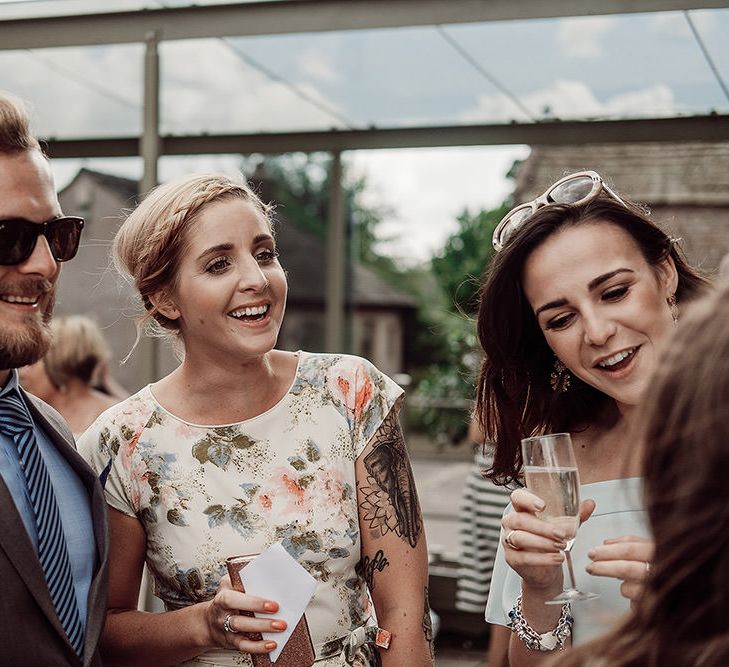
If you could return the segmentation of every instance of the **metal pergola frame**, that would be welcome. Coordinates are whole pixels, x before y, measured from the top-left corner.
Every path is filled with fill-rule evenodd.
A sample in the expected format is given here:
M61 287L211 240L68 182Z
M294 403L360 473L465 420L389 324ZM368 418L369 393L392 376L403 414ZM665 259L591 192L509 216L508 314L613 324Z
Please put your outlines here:
M157 182L157 161L161 155L306 152L327 151L333 154L327 248L326 349L340 352L343 346L344 310L345 236L341 186L341 151L358 149L523 144L565 144L600 142L681 141L716 141L729 139L729 115L718 115L630 120L554 121L506 124L246 134L160 137L159 132L159 41L374 29L481 22L726 8L728 0L438 0L283 0L276 2L258 2L47 17L0 20L0 50L32 49L141 42L146 44L142 136L67 140L47 138L50 156L68 158L142 156L144 161L143 193ZM156 354L153 346L149 361L154 369Z
M25 18L0 21L0 49L41 48L143 42L149 32L158 32L162 40L282 34L372 29L513 20L657 12L727 7L727 2L719 0L415 0L280 0L276 2L258 2L156 9L36 18Z

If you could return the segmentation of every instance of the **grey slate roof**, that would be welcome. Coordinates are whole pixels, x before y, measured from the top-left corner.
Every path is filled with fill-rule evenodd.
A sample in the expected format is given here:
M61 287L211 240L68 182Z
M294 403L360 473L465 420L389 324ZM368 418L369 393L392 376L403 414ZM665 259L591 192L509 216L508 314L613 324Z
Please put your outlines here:
M281 262L289 276L289 300L296 303L305 303L313 305L323 305L325 285L325 254L323 242L314 235L287 222L281 215L277 214L276 236ZM368 268L354 261L351 267L354 303L359 306L399 308L415 308L415 302L413 298L386 283Z
M529 158L518 168L514 201L521 202L534 198L562 176L573 171L588 169L596 170L609 184L635 201L657 206L689 205L694 206L729 206L729 142L593 144L558 146L534 146Z
M83 175L87 175L96 183L100 186L116 191L124 201L128 201L130 206L134 205L138 198L138 182L132 179L85 168L80 169L72 181L68 184L64 190L72 187L77 180Z

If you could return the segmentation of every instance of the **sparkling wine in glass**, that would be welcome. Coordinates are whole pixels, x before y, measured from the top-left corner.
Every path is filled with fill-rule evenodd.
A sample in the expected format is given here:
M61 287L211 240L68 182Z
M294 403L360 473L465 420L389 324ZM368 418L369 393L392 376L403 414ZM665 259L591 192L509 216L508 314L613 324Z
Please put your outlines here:
M571 556L571 551L579 525L579 492L580 482L570 435L566 433L558 433L522 439L522 451L527 488L545 502L546 508L537 516L560 527L566 534L564 553L569 577L569 586L564 588L563 592L545 604L562 604L569 602L593 599L600 596L594 593L579 591L576 586Z

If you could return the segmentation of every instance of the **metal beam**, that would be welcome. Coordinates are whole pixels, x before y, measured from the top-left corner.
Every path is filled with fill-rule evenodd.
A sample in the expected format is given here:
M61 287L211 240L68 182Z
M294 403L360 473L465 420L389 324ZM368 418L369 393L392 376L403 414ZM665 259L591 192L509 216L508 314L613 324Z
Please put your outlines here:
M169 40L390 28L461 23L669 11L728 7L726 0L547 0L281 0L276 2L263 2L171 8L2 20L0 24L0 50L143 42L149 32L159 31L160 40Z
M161 144L159 134L159 71L158 34L153 31L146 36L146 47L144 63L144 82L143 133L139 141L139 152L142 157L144 166L141 184L141 194L145 195L158 183L158 164ZM140 380L145 383L155 382L161 377L160 368L160 340L153 336L146 336L139 341L139 348L142 359L142 376ZM144 609L152 609L153 601L149 589L142 589L146 595Z
M158 44L159 45L158 33L150 32L146 38L146 44L144 74L143 132L139 142L139 152L143 159L144 169L141 185L141 193L145 195L158 184L158 161L160 154L161 143L159 133L159 114L160 80Z
M344 353L346 315L345 310L345 284L347 260L346 255L346 229L344 211L344 194L342 182L342 173L341 154L336 152L332 154L329 182L329 198L326 251L325 342L325 351L332 353Z
M372 149L524 144L561 145L588 143L616 143L700 141L729 141L729 114L691 117L607 121L553 121L536 123L452 126L307 132L242 134L203 136L167 136L161 138L161 155L232 154L306 152ZM95 139L45 139L48 154L55 158L125 157L139 155L139 137Z

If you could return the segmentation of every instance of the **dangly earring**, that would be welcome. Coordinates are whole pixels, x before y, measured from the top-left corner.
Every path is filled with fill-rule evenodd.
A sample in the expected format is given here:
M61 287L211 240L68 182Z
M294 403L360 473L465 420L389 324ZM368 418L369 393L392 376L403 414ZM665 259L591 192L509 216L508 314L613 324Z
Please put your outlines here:
M675 294L671 294L667 299L667 303L669 307L674 325L678 324L679 316L679 311Z
M555 357L552 371L550 375L550 386L554 392L561 393L567 392L570 386L571 378L569 371L563 362L559 358Z

